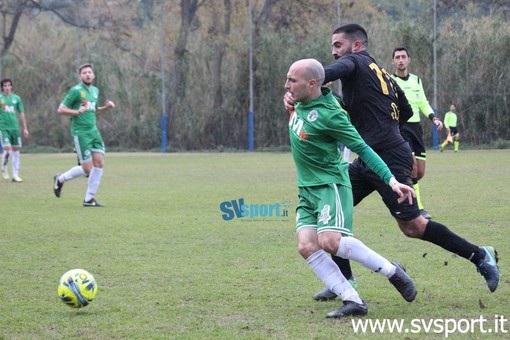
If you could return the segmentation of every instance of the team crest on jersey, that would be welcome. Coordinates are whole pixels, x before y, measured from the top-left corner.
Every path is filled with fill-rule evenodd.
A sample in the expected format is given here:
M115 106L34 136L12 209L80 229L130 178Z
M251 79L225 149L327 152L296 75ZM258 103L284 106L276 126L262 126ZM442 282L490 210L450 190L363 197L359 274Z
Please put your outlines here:
M318 222L320 222L324 224L326 224L330 221L331 217L330 212L330 205L325 205L321 211L321 213L319 217Z
M310 111L307 117L308 121L312 122L316 120L317 120L318 116L318 112L315 110L311 110L313 111Z
M86 95L85 91L81 91L80 95L82 96L80 97L86 97Z

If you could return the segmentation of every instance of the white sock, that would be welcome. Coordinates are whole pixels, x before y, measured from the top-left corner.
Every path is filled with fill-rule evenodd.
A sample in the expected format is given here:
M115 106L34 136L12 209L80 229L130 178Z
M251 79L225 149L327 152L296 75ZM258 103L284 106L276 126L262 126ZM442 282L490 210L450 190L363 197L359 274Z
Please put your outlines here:
M87 191L85 198L85 201L88 201L94 197L100 184L101 178L103 173L103 169L101 168L93 167L89 175Z
M340 241L339 248L336 255L343 258L353 260L361 264L365 267L373 271L389 278L395 273L396 267L383 257L365 245L359 240L353 237L347 237L343 236Z
M85 172L84 172L82 167L80 166L74 166L74 167L70 169L66 172L62 174L58 177L59 182L62 183L73 179L78 177L82 177L85 176Z
M4 150L2 154L2 172L6 172L7 171L7 167L9 155L9 152L5 150Z
M12 161L11 163L12 167L12 171L13 177L18 176L19 172L20 160L20 152L19 150L17 151L11 151Z
M344 301L348 300L362 304L362 301L357 292L352 287L331 258L321 249L316 252L306 259L307 262L319 278L323 281L326 286Z

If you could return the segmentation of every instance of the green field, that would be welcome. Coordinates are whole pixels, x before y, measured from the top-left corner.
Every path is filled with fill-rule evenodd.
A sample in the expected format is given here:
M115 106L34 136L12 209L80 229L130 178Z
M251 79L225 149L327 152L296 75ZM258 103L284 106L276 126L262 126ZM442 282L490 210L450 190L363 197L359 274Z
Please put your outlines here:
M61 198L53 197L51 177L76 163L73 154L22 154L21 176L24 183L0 182L0 339L211 339L320 339L357 338L350 320L327 320L324 315L339 306L339 301L315 302L310 297L323 286L297 252L294 234L294 207L296 202L295 173L290 153L233 153L139 154L107 154L104 176L97 198L107 206L103 208L85 208L81 206L86 186L85 178L65 183ZM433 245L403 236L377 195L373 194L355 209L355 235L389 259L401 261L417 284L418 296L414 303L405 302L386 279L358 265L353 265L362 298L368 302L369 313L365 320L404 319L408 327L415 318L427 324L437 319L459 319L461 329L449 338L500 338L510 336L510 320L498 334L482 334L476 326L472 335L462 320L487 318L485 329L492 327L497 314L510 319L510 288L508 250L510 235L510 151L483 150L454 153L450 150L443 153L429 151L427 174L421 184L422 200L435 219L474 243L495 246L500 254L501 281L497 291L491 294L472 264ZM63 273L72 268L84 268L94 275L99 286L97 299L84 309L72 310L57 299L57 283ZM220 203L241 199L262 209L277 203L289 208L289 216L275 216L223 219ZM374 332L372 338L443 338L437 323L435 328L415 334L416 327L406 334Z

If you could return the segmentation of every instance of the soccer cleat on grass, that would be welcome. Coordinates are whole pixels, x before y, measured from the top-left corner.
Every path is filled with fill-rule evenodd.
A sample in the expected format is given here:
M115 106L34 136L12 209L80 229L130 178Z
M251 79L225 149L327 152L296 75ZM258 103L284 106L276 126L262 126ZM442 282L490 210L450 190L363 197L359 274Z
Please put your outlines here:
M317 301L327 301L335 299L338 296L328 288L326 287L321 291L317 293L313 296L313 299ZM349 281L350 285L356 290L358 286L354 276L347 280Z
M61 195L61 191L64 184L59 181L58 178L60 174L56 174L54 177L54 179L53 190L56 197L59 198Z
M415 299L417 293L414 282L412 280L406 273L404 267L400 263L396 262L391 263L396 266L396 270L392 277L389 278L390 283L395 287L406 301L411 302Z
M2 171L2 176L5 180L9 180L10 178L10 177L7 171Z
M13 182L20 183L24 181L20 178L20 177L16 175L17 176L13 176L12 181Z
M429 220L433 218L432 217L425 209L420 209L420 215L424 217L424 218Z
M484 246L480 248L485 252L485 257L478 263L477 268L478 272L484 277L487 283L488 287L491 292L494 292L497 288L499 281L499 269L497 265L498 259L498 253L493 247L489 246Z
M101 207L105 206L103 204L98 202L93 198L91 199L83 202L83 206L86 207Z
M343 301L343 306L338 309L328 313L326 318L339 318L347 316L366 315L368 312L368 308L365 302L361 304L351 301Z

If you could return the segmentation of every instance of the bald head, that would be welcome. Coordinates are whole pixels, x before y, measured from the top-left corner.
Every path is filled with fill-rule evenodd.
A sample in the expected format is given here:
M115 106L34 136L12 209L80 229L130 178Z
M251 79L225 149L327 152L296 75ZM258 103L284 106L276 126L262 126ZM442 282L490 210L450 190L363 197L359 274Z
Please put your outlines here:
M303 75L306 81L312 80L316 80L320 88L324 80L325 76L324 68L320 62L315 59L302 59L295 62L291 67L291 68L295 67L303 70Z
M323 84L325 77L324 69L321 63L314 59L302 59L293 63L289 69L287 76L287 80L285 84L285 89L292 94L295 102L305 102L311 99L313 99L321 95L321 85Z

